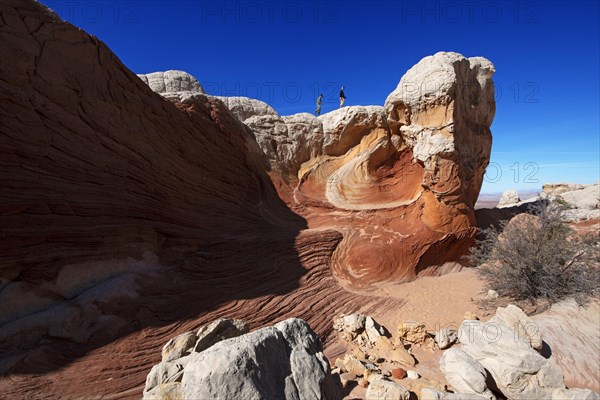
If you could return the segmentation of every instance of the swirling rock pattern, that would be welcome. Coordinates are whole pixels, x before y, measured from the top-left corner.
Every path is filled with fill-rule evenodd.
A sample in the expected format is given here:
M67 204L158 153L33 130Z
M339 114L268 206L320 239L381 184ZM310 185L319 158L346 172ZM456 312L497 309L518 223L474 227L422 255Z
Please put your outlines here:
M427 65L453 80L430 107L430 96L418 98L391 95L384 107L348 107L318 118L305 114L283 117L266 105L243 99L221 99L203 94L198 80L182 72L136 77L100 40L65 22L34 0L3 0L0 10L0 186L0 347L1 391L6 398L87 398L91 397L140 398L146 376L167 339L221 317L244 318L253 329L291 317L304 318L329 345L332 316L338 313L366 312L397 301L345 291L339 284L360 287L387 280L400 281L453 268L473 236L473 205L489 155L491 113L491 63L450 53L437 53ZM409 110L410 120L396 118L400 110ZM469 82L479 83L474 89L460 86Z
M295 211L306 219L310 227L335 229L343 232L344 238L333 257L333 268L341 282L354 288L367 287L376 282L410 280L420 275L437 274L460 268L461 259L471 245L475 231L474 207L490 157L492 139L490 129L495 111L493 80L494 66L482 57L466 58L459 54L441 52L425 58L409 70L386 100L384 106L359 106L345 107L316 118L306 114L283 117L264 106L257 106L258 101L231 99L232 110L252 131L272 167L270 174L281 198ZM302 130L297 129L297 120L304 120Z
M343 236L336 230L312 229L279 198L268 174L269 164L250 129L237 118L222 101L194 91L177 92L180 101L166 100L171 92L157 94L123 65L102 42L60 19L41 4L26 0L5 0L0 7L0 183L0 375L0 390L4 398L140 398L148 369L160 359L160 347L175 334L190 331L222 316L246 319L253 329L291 317L304 317L326 343L330 343L330 317L336 313L379 308L386 299L361 296L342 290L330 272L331 256ZM311 129L303 116L290 120L292 136Z

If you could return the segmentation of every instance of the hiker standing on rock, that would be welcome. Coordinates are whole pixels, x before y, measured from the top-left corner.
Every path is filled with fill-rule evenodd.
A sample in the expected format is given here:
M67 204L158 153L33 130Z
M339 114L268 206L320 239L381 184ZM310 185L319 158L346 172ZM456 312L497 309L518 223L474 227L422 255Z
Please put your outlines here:
M346 98L345 95L344 90L344 86L342 86L340 92L340 108L342 108L344 104Z
M320 94L317 100L317 107L315 111L315 113L318 117L321 113L321 107L323 100L323 94Z

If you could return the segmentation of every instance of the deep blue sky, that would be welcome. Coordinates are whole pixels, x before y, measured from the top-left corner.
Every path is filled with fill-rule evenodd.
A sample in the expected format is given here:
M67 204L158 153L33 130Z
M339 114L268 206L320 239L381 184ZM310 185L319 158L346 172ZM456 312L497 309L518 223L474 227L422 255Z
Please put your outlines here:
M324 113L336 107L339 86L346 85L347 105L382 105L407 69L424 57L439 51L455 51L467 56L485 56L496 65L497 112L492 129L494 140L491 163L482 192L498 192L508 188L535 189L547 182L567 181L590 183L600 179L599 153L600 149L600 6L598 1L383 1L170 1L154 0L132 1L42 0L62 17L104 41L132 71L142 73L174 69L188 71L199 79L208 93L219 95L243 95L267 101L282 115L314 110L317 92L325 93Z

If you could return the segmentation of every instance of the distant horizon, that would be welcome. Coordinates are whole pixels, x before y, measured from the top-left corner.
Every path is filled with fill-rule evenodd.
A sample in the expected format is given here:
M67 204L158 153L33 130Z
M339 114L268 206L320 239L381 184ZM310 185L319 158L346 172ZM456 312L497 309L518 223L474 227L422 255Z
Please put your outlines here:
M407 70L425 57L441 51L453 51L468 57L483 56L495 64L496 112L492 126L493 144L490 163L480 193L500 193L506 189L535 190L547 183L568 182L589 184L600 180L600 52L589 50L600 48L600 1L473 2L465 1L389 1L317 1L313 2L277 1L146 1L108 2L60 0L41 0L64 19L94 35L107 44L131 71L138 73L172 70L182 70L194 75L210 95L252 97L266 102L282 115L304 112L313 113L317 94L324 93L323 114L337 108L339 87L346 86L347 105L382 105Z

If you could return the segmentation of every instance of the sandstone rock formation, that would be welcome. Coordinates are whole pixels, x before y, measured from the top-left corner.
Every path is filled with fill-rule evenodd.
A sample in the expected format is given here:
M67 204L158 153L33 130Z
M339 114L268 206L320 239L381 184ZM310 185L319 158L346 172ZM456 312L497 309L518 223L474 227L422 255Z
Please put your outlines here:
M502 221L508 221L519 214L532 212L533 207L545 201L549 201L553 204L562 208L561 214L563 221L567 222L577 232L584 234L589 233L594 234L600 227L600 183L586 185L580 184L556 183L558 184L544 184L542 192L538 195L514 204L493 208L483 208L476 210L477 222L479 227L483 229L493 226L498 227Z
M324 127L323 156L305 163L299 173L300 182L295 189L294 199L307 208L311 215L319 213L321 217L307 220L319 226L332 226L325 219L323 209L330 206L346 212L344 238L334 260L334 267L338 277L357 287L373 281L411 279L420 274L435 274L453 266L447 262L458 261L473 237L474 216L473 207L478 194L491 149L490 125L495 111L491 76L494 70L490 62L478 58L467 59L455 53L438 53L424 59L408 71L396 89L386 100L384 109L372 107L342 109L319 117ZM414 92L405 90L408 83L433 82L441 82L436 88L421 88Z
M370 384L367 391L366 396L366 400L388 400L386 399L409 400L410 398L410 392L400 385L394 382L388 381L383 379L379 379Z
M461 326L459 333L459 338L464 352L482 365L490 374L497 389L510 399L516 399L551 398L553 389L565 389L562 372L539 354L513 330L496 319L486 324L479 321L465 321Z
M6 0L1 3L0 48L0 238L0 339L2 343L0 389L4 398L86 398L95 397L140 398L148 370L161 359L161 349L169 338L192 331L226 314L234 318L244 318L255 328L292 316L304 316L324 340L331 340L330 317L338 312L352 312L356 303L366 307L397 306L400 301L363 296L343 290L330 272L330 259L343 234L331 229L307 229L307 222L280 200L269 176L269 163L252 133L221 101L195 91L176 101L168 93L156 94L96 38L63 21L39 3L29 0ZM189 334L182 337L166 354L187 353ZM301 117L293 122L296 132L305 129Z
M136 276L157 273L161 266L237 232L252 229L264 231L265 238L279 229L290 232L279 237L291 238L304 225L301 219L288 210L278 198L266 172L264 156L246 127L235 118L221 101L196 94L177 104L164 101L124 66L102 42L56 17L37 2L3 1L0 91L2 102L1 179L3 183L0 220L2 264L0 269L2 341L25 330L36 332L28 341L45 335L85 343L104 329L129 331L134 327L129 318L117 315L124 310L107 311L111 302L138 296L142 285ZM194 79L165 73L166 88L202 90Z
M202 327L196 334L197 340L193 348L195 352L200 352L210 347L217 342L244 334L248 332L248 326L245 321L239 320L219 319L208 325Z
M518 192L515 190L507 190L502 193L501 197L497 206L499 208L507 207L511 207L516 205L522 200L520 200Z
M0 277L2 372L12 376L0 379L0 389L6 397L25 397L34 392L44 398L106 396L139 397L147 371L160 359L159 351L150 357L148 348L160 349L169 338L183 334L165 350L166 359L185 356L197 327L226 314L260 327L285 317L304 316L325 340L331 340L330 317L339 312L355 312L354 303L368 308L383 304L393 307L401 302L344 291L338 283L359 287L387 280L400 281L453 269L474 235L473 205L489 155L491 119L493 115L492 67L479 59L467 59L455 53L439 53L417 66L416 70L437 66L444 86L436 95L450 110L443 122L420 119L389 122L402 101L412 106L414 115L428 112L430 96L415 102L394 93L384 107L352 107L317 118L307 114L282 117L264 103L207 96L196 79L180 71L137 77L98 39L63 21L40 4L30 0L4 0L0 12L0 100L0 180L3 186L0 195ZM181 367L174 365L157 374L170 376Z
M458 338L457 333L454 329L446 327L436 332L434 337L435 341L439 348L443 350L446 349L456 342Z
M156 72L148 74L138 74L138 77L145 83L155 92L161 94L167 94L180 92L187 93L197 93L204 94L205 92L203 88L196 78L189 74L183 71L173 70L162 72Z
M340 397L331 375L328 361L322 352L322 345L318 337L304 321L296 319L289 319L273 326L263 328L251 333L242 334L240 329L229 338L224 337L207 347L197 345L189 355L156 365L147 377L144 399L170 399L174 398L197 399L313 399L334 399ZM214 330L217 325L235 326L240 324L230 320L220 320L200 330L198 340L202 341L202 332Z
M589 185L557 185L558 187L552 189L545 185L542 196L549 199L557 201L567 207L563 212L563 217L570 222L576 222L588 220L600 220L600 183Z
M384 106L362 106L344 107L316 118L307 113L282 117L264 102L243 97L220 97L230 109L253 133L272 167L270 174L281 198L293 209L308 220L309 226L333 228L344 232L344 238L333 260L334 270L340 280L353 287L361 287L385 280L410 280L419 275L436 274L461 267L457 263L472 243L475 221L473 209L491 152L490 126L495 112L492 76L494 69L490 62L480 57L468 59L456 53L440 52L423 60L410 69L387 99Z
M595 371L593 364L597 361L583 355L574 356L573 363L556 363L554 358L548 359L548 351L560 350L560 354L575 354L588 347L580 340L591 343L598 335L596 320L592 315L598 308L597 301L580 316L576 324L581 327L582 333L575 332L574 323L575 314L572 310L576 303L566 301L556 305L554 313L544 313L532 318L527 317L522 310L513 305L503 308L498 308L495 316L485 323L478 321L464 321L459 331L461 350L484 367L488 376L486 382L488 388L500 393L507 398L516 400L543 399L557 400L568 399L600 399L600 395L589 388L581 389L570 386L573 384L596 388L598 384L582 379L582 376L591 377L590 368ZM457 356L457 348L446 351L440 362L440 366L453 385L455 384L467 393L474 393L468 387L473 374L463 375L461 368L451 368L447 360L465 359ZM551 332L550 347L545 349L542 347L541 333L546 337ZM560 366L569 376L569 388L565 388L565 382ZM577 359L581 364L576 377L573 373L574 363ZM560 324L559 336L549 328ZM572 347L568 350L559 348L567 343ZM563 313L559 324L556 316ZM476 392L482 387L473 387ZM542 353L535 352L534 347ZM451 356L446 354L452 350ZM563 333L563 327L568 329Z
M559 195L566 192L583 189L587 186L582 184L568 183L547 183L542 186L542 192L547 195Z
M572 388L588 388L600 393L600 382L597 377L600 369L600 358L589 355L600 354L600 303L597 299L592 301L584 307L580 307L574 300L566 300L555 304L545 312L531 317L532 321L543 336L544 341L547 342L547 348L541 352L552 362L562 369L567 387Z
M461 349L451 349L444 352L440 360L440 369L444 374L448 382L457 393L476 394L484 397L488 399L494 400L495 397L487 386L486 382L487 378L487 373L484 367Z
M498 307L494 316L489 321L493 323L501 324L510 328L514 331L516 335L515 339L521 340L530 345L534 349L540 352L544 346L538 326L517 306L511 304L506 307Z
M560 302L549 311L530 318L519 308L513 305L498 308L495 315L486 322L475 320L465 320L460 329L460 344L451 349L441 352L437 348L433 351L421 347L418 353L419 363L406 371L393 356L395 349L378 340L371 343L366 332L367 320L373 320L385 333L389 331L368 316L360 314L343 315L333 320L341 342L346 342L346 354L336 360L334 374L344 375L345 387L352 387L351 380L356 385L347 396L351 398L398 398L407 389L410 398L445 400L492 400L499 398L520 400L547 399L551 400L574 399L599 399L599 395L592 390L596 387L594 367L597 360L584 356L582 352L595 352L594 344L599 334L597 327L597 313L599 303L595 301L578 314L575 302ZM427 332L423 324L415 323L403 323L398 333L386 337L392 343L402 343L413 351L420 348L418 344L410 344L407 339L423 342L421 332ZM437 372L425 366L432 354L440 366ZM549 345L541 340L542 334L551 341ZM560 366L569 378L564 381ZM422 378L421 373L434 379ZM579 324L582 332L575 332ZM559 351L550 357L549 352ZM360 391L362 386L369 389ZM538 326L540 330L530 330Z
M445 203L458 205L462 203L472 208L477 198L491 149L491 136L489 128L495 113L494 88L491 78L495 70L491 62L481 57L466 58L456 53L441 52L432 56L426 57L408 71L402 78L396 90L389 95L385 103L385 108L392 133L399 132L415 153L415 158L424 163L426 172L423 181L436 197L444 199Z

